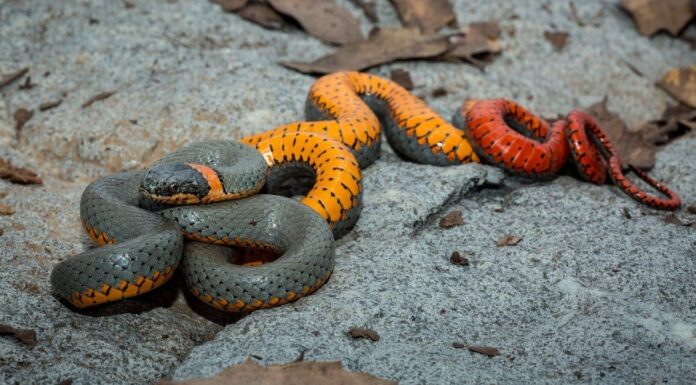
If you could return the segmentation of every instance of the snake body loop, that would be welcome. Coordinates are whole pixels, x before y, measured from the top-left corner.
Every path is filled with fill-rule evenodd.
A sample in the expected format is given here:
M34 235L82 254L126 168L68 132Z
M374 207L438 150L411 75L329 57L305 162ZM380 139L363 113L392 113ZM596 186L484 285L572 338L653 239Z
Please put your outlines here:
M307 121L296 122L242 138L239 143L222 140L202 142L178 150L166 156L146 171L124 173L98 179L87 187L81 199L81 216L86 231L100 246L57 264L50 278L56 292L79 308L120 300L152 290L168 280L181 261L186 282L194 294L209 305L222 310L247 312L289 302L315 291L330 277L334 262L334 238L347 233L359 218L363 188L361 169L373 163L379 155L382 130L394 150L403 157L416 162L443 166L485 160L515 173L537 177L553 176L572 158L581 176L594 183L603 184L607 175L630 196L643 203L661 209L676 209L681 204L678 195L637 169L636 174L667 196L667 200L644 193L623 175L619 156L599 126L586 114L575 110L566 120L551 125L513 102L501 99L469 101L455 114L451 125L419 99L394 82L373 75L354 72L340 72L319 78L311 87L306 104ZM277 260L252 267L227 263L235 256L227 246L243 246L282 254ZM283 195L304 195L300 202L273 195L253 195L262 190Z

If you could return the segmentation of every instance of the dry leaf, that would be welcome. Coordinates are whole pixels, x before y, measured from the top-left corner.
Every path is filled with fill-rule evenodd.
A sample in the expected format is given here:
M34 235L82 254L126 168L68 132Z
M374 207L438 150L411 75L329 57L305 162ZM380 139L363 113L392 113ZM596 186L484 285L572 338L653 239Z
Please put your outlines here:
M696 107L696 65L690 65L692 66L681 68L674 68L668 71L659 82L659 86L667 91L671 96L695 109Z
M344 46L340 48L335 52L309 63L295 62L280 62L284 66L301 72L308 73L326 74L343 70L363 70L381 64L401 59L429 58L442 54L449 48L448 36L424 36L415 28L405 29L383 28L376 28L371 33L368 40Z
M646 142L641 133L636 133L628 131L626 124L618 115L608 110L606 105L607 99L604 100L588 108L587 112L593 116L599 125L604 131L621 156L624 168L630 164L642 169L649 169L653 167L655 163L655 154L656 148L652 145Z
M0 178L5 179L9 179L11 182L19 184L42 184L42 180L38 177L36 173L28 169L14 166L8 161L0 158Z
M86 108L92 105L93 103L104 100L110 97L117 92L115 91L106 91L108 92L103 92L93 96L83 103L81 107Z
M363 328L351 327L347 334L353 338L364 338L369 339L376 342L380 340L378 333L370 329Z
M6 216L13 215L15 212L14 208L13 208L10 206L2 204L0 204L0 215L4 215Z
M560 50L566 46L567 40L570 34L566 32L559 32L545 31L544 36L553 46L556 50Z
M343 44L355 43L363 40L359 22L348 10L337 4L332 0L267 0L276 11L294 18L310 34L328 43Z
M391 0L396 7L397 11L402 22L406 27L418 27L423 34L432 34L446 25L456 24L456 18L451 3L447 0Z
M195 379L181 382L171 382L164 380L157 381L156 385L306 385L310 384L315 385L397 385L396 382L381 379L365 373L345 371L340 362L313 362L305 361L292 363L284 365L271 365L264 367L247 358L245 362L227 368L214 377L210 378Z
M470 345L466 347L470 351L481 354L491 357L499 355L499 351L496 347L480 346Z
M450 262L453 264L463 266L469 266L469 261L466 257L461 255L458 251L454 251L451 255L450 258Z
M19 131L33 116L33 111L28 110L24 108L19 108L14 114L15 126L15 130Z
M215 0L214 2L218 4L225 11L230 12L234 12L239 10L246 6L249 1L250 0Z
M460 210L453 210L442 218L439 223L439 228L450 228L455 226L464 225L463 215Z
M464 36L455 40L452 48L443 56L446 58L454 58L464 60L480 68L484 67L487 61L490 61L493 55L501 52L501 47L499 41L501 31L497 22L476 22L469 25L463 29Z
M282 16L271 7L264 3L251 3L246 6L237 12L238 15L243 18L269 29L279 29L283 27L285 23Z
M414 85L409 72L405 70L398 68L390 71L390 79L403 87L408 90L412 90L414 87Z
M43 103L39 106L39 110L43 112L54 108L59 106L62 102L61 98L56 100Z
M27 329L17 328L7 325L0 324L0 335L10 335L26 345L31 347L37 344L36 332L31 329Z
M500 247L505 246L514 246L518 244L523 238L518 236L510 235L505 235L505 236L501 238L496 241L496 246Z
M671 33L672 36L676 36L694 16L694 11L690 0L621 0L621 6L631 14L641 34L647 36L651 36L661 30L665 30Z
M371 22L375 23L379 21L376 11L376 5L373 0L350 0L353 4L362 9L365 15Z
M8 75L7 75L0 80L0 89L10 84L24 76L29 70L28 66L15 72Z
M696 110L681 104L671 106L667 106L664 111L661 118L651 122L646 123L639 129L647 143L658 145L663 145L670 142L676 138L696 129Z

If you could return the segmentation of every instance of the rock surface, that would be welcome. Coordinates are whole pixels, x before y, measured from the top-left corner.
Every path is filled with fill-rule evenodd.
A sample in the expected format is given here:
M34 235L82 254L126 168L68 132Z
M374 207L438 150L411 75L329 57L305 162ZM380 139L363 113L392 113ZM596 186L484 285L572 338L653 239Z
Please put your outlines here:
M0 324L37 330L38 344L30 348L7 336L0 337L0 384L56 383L72 377L74 384L152 383L159 378L183 379L211 375L252 355L264 364L294 361L304 350L306 360L340 360L348 369L364 371L405 384L518 383L684 383L696 377L696 229L664 222L665 214L639 206L612 187L588 185L569 174L544 183L506 177L493 167L477 165L439 168L403 162L387 149L379 162L365 171L365 210L355 230L338 242L336 270L330 282L317 293L288 306L255 313L235 323L200 309L196 301L183 296L176 281L149 296L106 308L77 313L51 296L48 277L53 264L90 246L79 225L78 201L82 189L96 176L141 167L179 146L205 138L236 138L301 118L305 93L314 79L277 66L278 60L312 60L331 48L298 31L266 31L204 1L134 1L132 9L117 1L67 2L9 0L0 4L0 75L28 66L35 88L19 91L17 82L0 90L0 156L40 172L44 186L18 186L0 180L0 203L14 207L16 214L0 217ZM392 68L407 68L416 84L415 92L448 117L466 97L512 97L543 116L554 116L608 97L610 107L631 124L658 116L670 98L653 85L668 68L691 64L696 56L686 43L663 36L641 38L628 17L611 2L575 2L580 17L593 22L578 27L566 2L486 2L453 0L459 21L499 20L503 28L503 54L483 72L464 64L409 62L382 66L372 72L386 76ZM676 141L659 152L654 175L677 189L686 205L696 202L696 136ZM558 52L542 37L545 30L570 31L568 46ZM455 342L498 347L501 355L490 358L451 346ZM345 334L351 326L371 328L381 336L380 341L354 340ZM464 225L440 229L438 219L454 209L463 211ZM399 21L387 1L379 1L378 12L383 24L396 25ZM21 107L35 112L20 132L15 132L13 114ZM508 234L524 238L517 246L496 247L496 240ZM470 266L453 265L448 258L456 250L469 259ZM86 100L108 90L116 93L83 109ZM362 14L347 1L340 1L362 20L364 33L369 27ZM60 99L63 104L42 113L39 104ZM681 210L676 215L684 222L696 222L696 216ZM444 87L448 94L432 98L433 90Z

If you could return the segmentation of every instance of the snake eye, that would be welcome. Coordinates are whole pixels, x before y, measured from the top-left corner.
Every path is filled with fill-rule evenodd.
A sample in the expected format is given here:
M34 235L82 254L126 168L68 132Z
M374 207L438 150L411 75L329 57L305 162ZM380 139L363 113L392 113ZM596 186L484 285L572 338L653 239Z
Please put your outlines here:
M172 197L177 194L186 194L193 195L200 198L205 197L208 193L210 188L205 178L200 172L186 164L182 163L174 163L170 164L158 164L149 169L143 179L141 186L143 190L151 196L156 196L160 200L168 197Z

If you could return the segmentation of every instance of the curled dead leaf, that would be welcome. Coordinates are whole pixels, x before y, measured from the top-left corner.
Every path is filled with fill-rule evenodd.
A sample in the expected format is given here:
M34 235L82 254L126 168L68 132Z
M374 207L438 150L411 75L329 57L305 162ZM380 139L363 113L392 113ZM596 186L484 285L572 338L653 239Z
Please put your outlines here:
M4 215L6 216L13 215L15 212L14 208L13 208L10 206L2 204L0 204L0 215Z
M362 338L369 339L376 342L380 340L379 334L373 330L365 328L351 327L348 332L348 335L355 339Z
M279 63L284 66L305 73L326 74L343 70L363 70L381 64L401 59L407 59L428 58L438 56L449 49L448 36L423 36L417 28L402 29L398 28L374 28L366 41L345 45L332 53L308 63L289 61Z
M496 241L496 246L500 247L507 246L514 246L521 242L524 239L521 237L507 234Z
M559 32L545 31L544 34L545 39L551 43L556 50L560 50L566 46L567 40L570 34L566 32Z
M621 6L630 13L637 25L639 31L642 35L651 36L661 30L666 30L673 36L679 35L679 33L694 16L694 9L690 0L621 0Z
M450 258L450 262L455 265L465 266L469 266L469 259L462 255L457 251L455 251L451 254Z
M390 71L390 79L403 87L408 90L412 90L414 87L414 85L409 72L402 69L398 68Z
M648 143L656 145L663 145L670 142L676 138L692 131L696 131L696 110L682 104L667 106L659 119L643 124L639 130Z
M281 29L286 24L282 16L266 3L250 3L236 13L241 17L257 24L265 28L272 29Z
M460 210L454 210L449 213L443 217L441 219L439 223L439 228L450 228L455 226L459 226L464 224L463 215Z
M339 44L346 44L358 42L363 40L359 22L348 10L337 4L332 0L267 0L276 11L294 18L309 33L325 42Z
M340 362L313 362L305 361L292 363L284 365L271 365L264 367L247 358L245 362L227 368L214 377L190 380L181 382L171 382L164 380L157 381L157 385L282 385L331 385L335 384L350 385L397 385L394 381L384 380L362 372L352 372L345 370Z
M452 47L443 57L447 59L460 59L468 62L479 68L483 68L487 62L489 62L494 55L501 52L501 46L499 40L501 34L501 30L497 22L476 22L470 24L462 29L463 36L459 36L454 39Z
M36 173L28 169L14 166L9 161L0 158L0 178L5 179L9 179L11 182L19 184L42 184L42 180L40 179Z
M681 68L673 68L668 71L659 82L659 86L665 90L675 98L693 108L696 108L696 65L690 65L692 66Z
M116 93L116 91L105 91L107 92L102 92L89 98L89 99L82 104L81 108L86 108L90 106L96 102L105 100L112 96L112 95Z
M482 346L470 345L466 347L469 351L477 353L491 357L499 355L499 349L495 348L496 347Z
M607 99L605 99L593 105L587 109L587 112L593 116L599 125L607 135L612 143L617 149L621 157L623 167L627 168L629 164L642 169L649 169L653 167L655 163L655 156L656 148L652 145L646 142L641 133L629 131L624 121L616 114L608 110L607 105Z
M9 325L0 324L0 335L8 335L12 336L24 344L30 347L35 346L37 342L36 332L34 330L30 329L17 328Z
M409 27L418 27L423 34L432 34L444 26L456 24L456 17L453 10L452 5L448 0L391 0L395 7L404 26Z
M214 2L218 4L224 11L229 12L234 12L239 10L246 6L249 1L250 0L214 0Z
M19 108L21 109L16 110L14 114L15 126L15 130L20 131L23 127L33 116L33 111L28 110L24 108Z

